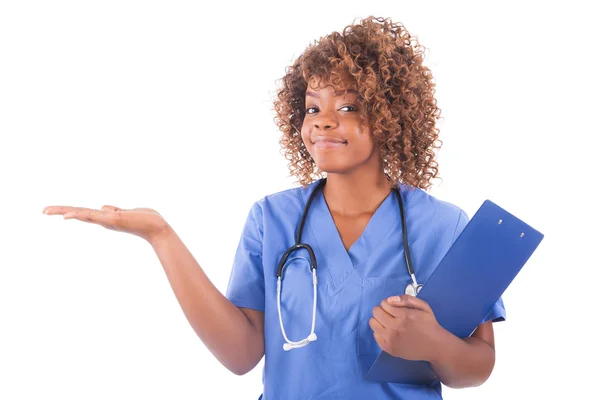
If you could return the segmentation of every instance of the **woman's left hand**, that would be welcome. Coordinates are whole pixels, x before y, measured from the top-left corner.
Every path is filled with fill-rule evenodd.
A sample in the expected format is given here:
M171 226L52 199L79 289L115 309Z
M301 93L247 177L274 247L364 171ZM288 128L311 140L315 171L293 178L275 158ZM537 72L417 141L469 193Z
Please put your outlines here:
M383 300L380 305L373 308L373 317L369 320L369 324L374 333L374 338L382 350L393 356L411 360L422 360L431 361L436 353L438 339L444 330L439 324L427 302L409 295L393 296Z

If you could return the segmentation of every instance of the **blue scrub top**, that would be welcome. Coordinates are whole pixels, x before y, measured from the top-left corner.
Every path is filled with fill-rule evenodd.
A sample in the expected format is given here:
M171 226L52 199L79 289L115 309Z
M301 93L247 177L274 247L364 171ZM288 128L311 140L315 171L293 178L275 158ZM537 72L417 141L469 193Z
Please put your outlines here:
M315 330L318 339L304 347L283 351L284 338L281 331L277 308L277 267L284 252L294 244L295 233L308 197L319 182L315 181L306 188L295 188L269 195L254 203L247 218L235 256L226 296L236 306L254 309L265 312L265 359L263 373L263 400L294 399L441 399L442 386L438 380L430 386L369 382L363 376L381 352L368 322L372 315L372 309L388 296L401 294L411 280L405 264L400 213L395 195L391 192L376 211L358 240L346 251L321 191L314 198L309 211L301 240L313 247L317 260L317 310ZM438 199L420 189L398 184L405 210L411 260L419 283L425 282L469 221L467 214L457 206ZM281 310L284 328L290 341L305 339L310 332L312 321L313 287L308 254L305 249L292 253L284 267L281 298ZM484 321L504 321L506 311L500 298Z

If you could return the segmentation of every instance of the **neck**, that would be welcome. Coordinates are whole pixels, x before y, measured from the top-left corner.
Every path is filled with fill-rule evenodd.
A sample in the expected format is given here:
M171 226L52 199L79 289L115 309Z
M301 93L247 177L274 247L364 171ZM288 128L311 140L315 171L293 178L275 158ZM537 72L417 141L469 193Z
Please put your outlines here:
M373 213L385 199L389 194L391 190L388 180L382 170L379 174L356 173L352 174L328 174L326 183L323 189L323 195L331 212L337 214L344 216L353 216L368 213Z

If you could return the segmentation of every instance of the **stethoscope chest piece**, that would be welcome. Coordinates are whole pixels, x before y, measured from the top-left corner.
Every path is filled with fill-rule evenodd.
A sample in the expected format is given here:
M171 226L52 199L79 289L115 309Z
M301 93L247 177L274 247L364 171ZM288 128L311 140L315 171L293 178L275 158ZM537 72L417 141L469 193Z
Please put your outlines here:
M406 295L417 296L418 292L419 293L423 286L422 284L418 284L416 285L412 282L411 282L406 286L405 291L405 293Z
M306 346L311 342L318 340L315 330L317 295L317 279L316 275L317 263L315 255L313 250L309 244L301 242L302 232L310 206L317 192L322 188L325 183L325 179L323 179L312 192L304 208L296 234L295 238L295 242L282 256L276 272L277 282L277 309L281 331L285 341L282 348L286 351ZM304 249L309 253L313 282L313 302L311 331L306 338L298 341L291 341L287 336L283 324L281 309L281 303L282 281L285 265L288 258L293 252L300 249ZM402 223L403 243L405 257L407 270L411 278L411 282L407 286L405 290L405 294L413 296L417 296L423 285L418 284L412 265L409 252L408 244L406 220L404 213L404 207L399 189L395 188L394 191L397 198Z

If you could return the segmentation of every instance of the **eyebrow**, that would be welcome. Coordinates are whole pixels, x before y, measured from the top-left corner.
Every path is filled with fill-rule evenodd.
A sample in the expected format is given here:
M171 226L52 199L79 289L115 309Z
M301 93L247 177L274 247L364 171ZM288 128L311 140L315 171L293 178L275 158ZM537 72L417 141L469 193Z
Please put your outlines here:
M347 94L345 93L358 95L358 93L356 90L352 89L349 89L345 90L338 90L334 92L333 96L336 97L342 94ZM317 93L309 91L306 91L306 96L312 96L310 97L320 98L320 95Z

